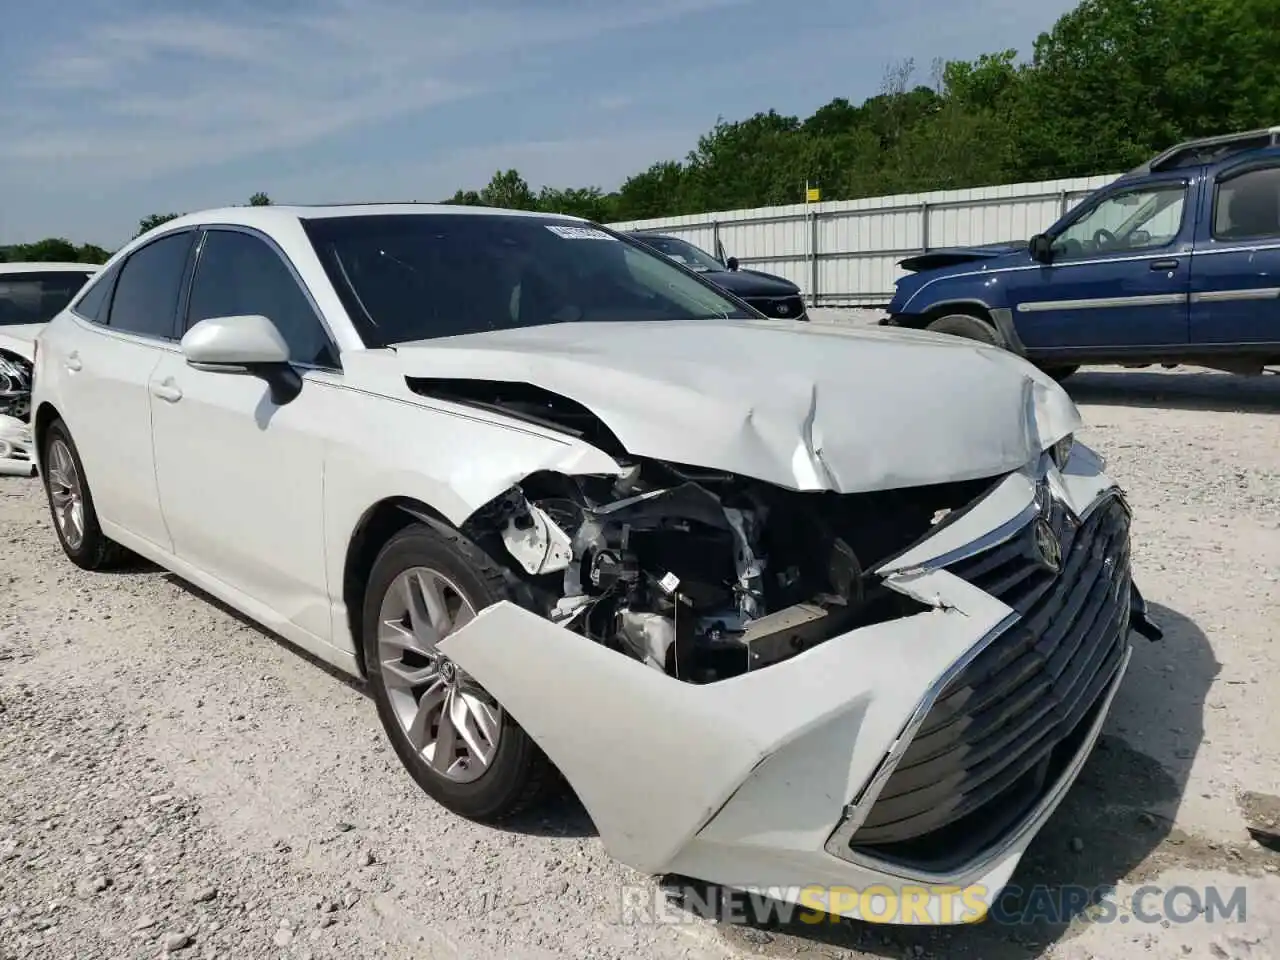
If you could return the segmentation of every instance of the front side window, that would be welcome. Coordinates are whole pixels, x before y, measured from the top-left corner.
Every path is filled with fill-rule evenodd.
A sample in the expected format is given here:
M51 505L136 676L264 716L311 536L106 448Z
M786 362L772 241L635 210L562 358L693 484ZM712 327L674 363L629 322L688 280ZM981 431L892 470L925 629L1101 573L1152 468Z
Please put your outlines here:
M1143 251L1161 248L1173 242L1181 229L1187 189L1184 182L1172 182L1137 188L1110 196L1088 210L1055 238L1053 248L1056 256L1064 258Z
M556 323L736 319L755 317L709 285L682 271L662 255L598 228L554 218L460 214L369 215L304 220L305 228L329 276L368 346L375 347L410 341Z
M1216 191L1213 236L1222 240L1238 240L1280 237L1280 167L1267 167L1248 171L1223 181Z
M116 330L159 339L173 339L176 323L177 306L193 235L191 231L182 231L151 242L129 255L118 276L108 314L108 326Z
M188 327L208 318L256 315L266 317L275 325L290 348L290 358L294 363L329 367L336 366L336 358L327 332L290 269L276 252L262 239L244 232L213 229L206 234L194 276L188 307Z
M640 238L642 242L686 267L697 272L718 272L726 270L725 266L709 254L689 242L675 238L663 236L645 236Z
M0 273L0 326L46 323L64 309L81 289L92 274L88 271L69 270L65 271L24 271Z

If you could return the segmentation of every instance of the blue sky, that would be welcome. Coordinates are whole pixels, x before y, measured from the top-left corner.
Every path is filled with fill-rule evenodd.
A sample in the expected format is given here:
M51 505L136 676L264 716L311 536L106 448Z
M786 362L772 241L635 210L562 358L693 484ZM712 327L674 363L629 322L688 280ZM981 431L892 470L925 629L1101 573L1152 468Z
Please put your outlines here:
M924 82L934 57L967 58L1010 46L1027 53L1035 37L1075 3L1071 0L513 0L187 0L64 0L10 5L0 44L0 244L60 235L113 247L131 235L140 216L244 202L258 189L280 202L441 199L460 187L479 188L500 168L516 167L534 185L612 187L657 160L681 158L720 115L733 120L767 108L804 115L837 95L858 101L877 92L887 64L912 57Z

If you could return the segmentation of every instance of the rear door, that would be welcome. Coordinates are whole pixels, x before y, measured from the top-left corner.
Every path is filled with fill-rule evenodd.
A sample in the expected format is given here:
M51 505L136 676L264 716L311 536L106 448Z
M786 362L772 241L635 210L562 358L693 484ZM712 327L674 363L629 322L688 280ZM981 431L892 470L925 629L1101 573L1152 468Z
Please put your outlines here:
M176 338L178 305L188 274L193 231L183 230L165 234L133 251L121 265L95 283L72 309L73 324L51 326L41 338L41 370L52 369L60 381L53 394L60 398L62 414L80 454L99 516L110 536L116 526L167 551L171 548L158 500L152 444L148 380L152 372L164 357L179 355Z
M1206 214L1202 217L1192 266L1190 315L1191 343L1219 346L1280 343L1280 156L1246 162L1218 173L1205 200Z
M1186 345L1188 337L1188 304L1191 238L1196 184L1181 176L1130 186L1120 186L1084 205L1071 222L1053 233L1053 262L1002 274L1018 332L1028 349L1040 356L1095 351L1103 353L1154 347Z

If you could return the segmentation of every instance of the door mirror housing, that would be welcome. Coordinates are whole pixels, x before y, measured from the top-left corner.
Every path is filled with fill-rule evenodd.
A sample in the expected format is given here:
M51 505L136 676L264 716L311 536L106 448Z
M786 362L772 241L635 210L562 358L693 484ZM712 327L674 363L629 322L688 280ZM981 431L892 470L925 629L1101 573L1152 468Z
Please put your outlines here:
M1049 235L1041 233L1032 237L1029 242L1029 251L1032 258L1040 263L1049 264L1053 258L1053 240Z
M296 397L301 388L302 378L290 363L289 347L276 326L266 317L259 314L208 318L193 325L182 338L180 346L189 365L208 372L249 374L265 380L271 389L272 402L282 406Z
M738 271L740 266L739 261L735 256L729 256L726 262L726 265L729 271L735 272Z

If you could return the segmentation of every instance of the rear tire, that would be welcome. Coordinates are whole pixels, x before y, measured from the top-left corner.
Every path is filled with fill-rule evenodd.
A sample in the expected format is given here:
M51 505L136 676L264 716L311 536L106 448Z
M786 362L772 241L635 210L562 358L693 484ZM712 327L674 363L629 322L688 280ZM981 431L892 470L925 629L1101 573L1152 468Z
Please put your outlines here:
M400 761L423 790L444 807L464 818L488 823L510 818L542 798L555 781L550 761L509 714L469 676L430 648L485 607L514 597L505 570L458 533L415 523L396 534L382 549L369 575L362 617L362 634L368 678L380 720Z
M120 565L129 555L125 548L107 538L101 528L83 466L76 447L64 422L56 418L46 429L41 454L41 476L58 540L68 558L82 569L93 571L107 569Z
M1050 376L1055 380L1060 383L1072 376L1079 370L1080 365L1076 364L1072 365L1062 365L1041 367L1042 371Z
M931 321L925 329L933 332L947 334L984 343L1003 348L1007 346L1004 339L991 321L968 314L948 314Z

